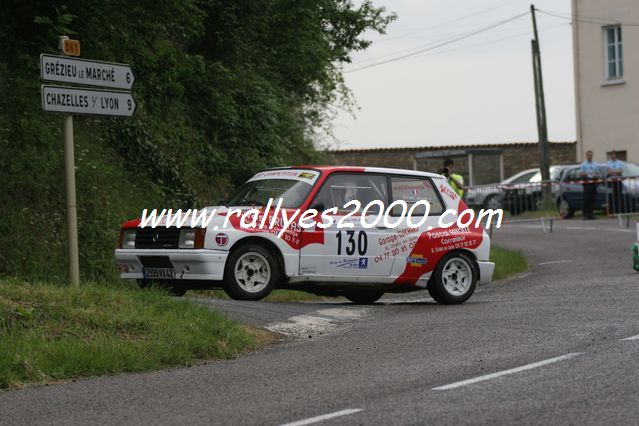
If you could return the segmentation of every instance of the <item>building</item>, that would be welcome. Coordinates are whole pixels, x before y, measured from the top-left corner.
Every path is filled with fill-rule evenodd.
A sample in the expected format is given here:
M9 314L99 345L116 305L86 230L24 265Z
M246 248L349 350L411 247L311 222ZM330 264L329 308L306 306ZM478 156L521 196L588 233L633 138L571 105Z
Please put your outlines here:
M454 159L456 172L462 174L467 185L477 185L498 182L523 170L530 168L539 167L539 148L536 142L518 143L437 147L431 146L419 147L363 149L334 150L329 152L330 162L336 165L344 165L399 168L434 172L438 172L442 169L444 159L449 158ZM576 162L576 142L550 142L549 149L551 164L571 164Z
M592 150L596 161L604 161L611 150L617 151L620 158L639 162L639 52L636 48L639 44L639 2L635 0L572 0L573 35L577 136L578 141L577 154L580 160L584 158L586 150Z

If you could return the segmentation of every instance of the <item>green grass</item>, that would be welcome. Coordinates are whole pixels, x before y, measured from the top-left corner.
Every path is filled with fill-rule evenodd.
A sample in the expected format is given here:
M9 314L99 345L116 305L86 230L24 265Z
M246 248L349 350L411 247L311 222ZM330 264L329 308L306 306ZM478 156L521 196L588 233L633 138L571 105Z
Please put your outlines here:
M43 283L28 283L15 279L0 280L0 388L16 387L28 382L48 382L74 377L145 371L173 366L187 366L204 359L229 358L273 340L272 336L265 332L243 326L203 306L186 301L180 301L169 297L161 291L152 289L142 291L121 287L83 285L79 290Z
M525 257L519 252L505 249L498 246L492 245L490 256L490 261L495 262L495 270L493 276L493 281L501 280L528 270L529 266Z

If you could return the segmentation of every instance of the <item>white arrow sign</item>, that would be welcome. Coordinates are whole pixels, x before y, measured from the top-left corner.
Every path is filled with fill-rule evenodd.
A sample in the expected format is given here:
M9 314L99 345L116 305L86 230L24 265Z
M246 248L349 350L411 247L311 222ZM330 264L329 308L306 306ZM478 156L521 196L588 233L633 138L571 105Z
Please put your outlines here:
M104 91L98 90L90 90L68 87L50 86L42 85L42 106L45 111L103 115L114 116L132 116L135 111L136 105L134 100L130 93Z
M98 61L94 61L55 55L40 54L41 76L42 79L48 81L61 82L129 90L133 85L135 78L130 67L125 64L121 64Z

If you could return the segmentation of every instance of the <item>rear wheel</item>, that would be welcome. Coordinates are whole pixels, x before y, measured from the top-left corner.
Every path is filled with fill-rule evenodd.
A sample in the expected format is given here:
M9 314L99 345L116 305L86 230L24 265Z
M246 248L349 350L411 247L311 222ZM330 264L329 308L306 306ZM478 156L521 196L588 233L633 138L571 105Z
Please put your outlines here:
M262 246L254 244L247 244L238 248L232 252L227 261L224 279L224 291L232 298L238 300L259 300L265 297L271 292L278 280L280 274L277 260L271 252Z
M344 293L344 295L347 299L356 304L367 305L372 304L378 300L383 296L384 292L376 290L349 290Z
M431 297L439 303L446 304L461 304L470 298L475 291L477 280L477 270L472 259L467 254L456 252L446 254L438 264L428 284L427 288Z
M562 198L559 199L558 204L558 211L560 216L564 219L567 219L572 218L575 212L574 208L572 208L566 199L562 197Z

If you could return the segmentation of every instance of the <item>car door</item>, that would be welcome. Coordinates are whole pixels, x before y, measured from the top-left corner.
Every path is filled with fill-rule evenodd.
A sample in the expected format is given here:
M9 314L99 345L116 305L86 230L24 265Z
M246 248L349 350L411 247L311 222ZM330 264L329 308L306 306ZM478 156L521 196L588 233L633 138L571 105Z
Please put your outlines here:
M582 178L580 174L580 168L576 167L571 169L564 174L564 180L561 186L563 198L569 203L572 208L578 210L583 208L583 187Z
M321 211L326 221L321 222L326 225L332 220L333 225L325 228L318 227L302 230L299 274L305 276L340 277L360 277L389 276L392 265L392 258L383 256L382 244L393 231L382 226L364 227L362 221L362 216L366 224L371 224L384 209L388 201L388 188L387 178L384 174L361 173L333 173L325 181L311 204L311 208ZM362 207L375 200L380 200L363 215L361 209L355 213L353 207L343 208L351 200L358 200ZM337 225L339 221L351 227L339 229ZM330 213L330 209L337 210Z
M394 175L390 177L391 203L405 202L408 211L403 212L399 205L391 209L389 221L398 225L393 229L393 235L383 247L384 255L392 257L394 261L392 275L400 278L400 282L418 283L422 277L433 269L436 263L435 258L440 256L439 248L431 245L439 240L429 238L440 231L438 221L446 209L444 202L432 179L427 177ZM423 204L424 200L429 203L429 212ZM451 195L459 202L459 198L451 191ZM432 231L433 235L428 234Z

